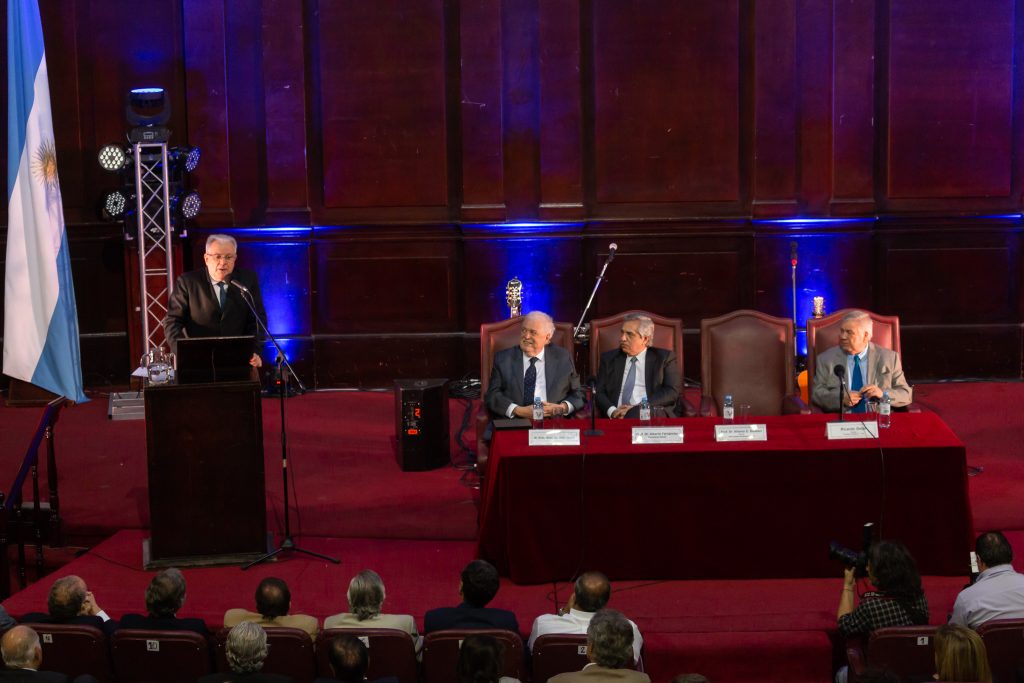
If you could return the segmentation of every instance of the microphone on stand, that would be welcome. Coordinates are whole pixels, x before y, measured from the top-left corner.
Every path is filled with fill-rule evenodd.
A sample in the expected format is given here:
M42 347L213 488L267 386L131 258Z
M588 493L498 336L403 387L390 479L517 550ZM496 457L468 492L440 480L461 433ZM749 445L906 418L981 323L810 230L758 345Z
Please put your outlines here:
M613 260L618 247L616 243L613 242L609 244L608 250L609 248L609 253L607 261L610 264Z
M839 411L839 420L844 422L844 407L843 398L844 392L849 397L849 392L846 387L846 368L841 365L834 366L834 374L839 378L840 382Z
M597 407L596 402L596 378L590 377L584 386L586 389L587 402L590 409L591 424L590 429L583 432L587 436L603 436L603 431L596 428L596 411Z
M608 246L609 253L607 258L601 269L600 273L597 276L594 287L577 324L574 328L573 335L574 341L580 341L581 332L583 328L583 324L595 296L604 279L605 272L613 260L618 247L616 243L612 242Z
M791 249L790 258L791 266L796 267L798 263L797 248L797 241L790 241L790 251Z
M233 275L228 275L225 279L229 284L239 289L243 294L249 294L249 289L244 285L233 277Z

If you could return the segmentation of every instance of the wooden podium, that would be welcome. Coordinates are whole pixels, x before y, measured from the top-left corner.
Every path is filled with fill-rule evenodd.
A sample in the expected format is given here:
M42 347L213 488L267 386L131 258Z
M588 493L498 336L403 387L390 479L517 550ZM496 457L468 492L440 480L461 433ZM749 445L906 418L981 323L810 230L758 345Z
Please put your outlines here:
M144 390L147 439L151 537L144 546L144 563L147 568L235 563L254 559L267 551L266 514L261 399L258 381L207 384L151 385Z

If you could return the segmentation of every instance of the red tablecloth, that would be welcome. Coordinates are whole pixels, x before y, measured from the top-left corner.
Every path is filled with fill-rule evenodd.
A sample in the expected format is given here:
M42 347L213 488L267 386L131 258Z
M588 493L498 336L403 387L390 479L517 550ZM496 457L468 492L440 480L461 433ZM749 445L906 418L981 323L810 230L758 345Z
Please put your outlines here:
M825 424L836 416L817 415L756 418L767 425L767 442L716 443L713 435L717 417L670 420L685 427L685 444L668 446L631 445L631 429L638 421L598 421L603 437L582 437L581 447L528 447L528 430L495 432L481 503L480 556L495 563L503 574L522 584L569 579L579 571L598 568L614 579L714 579L841 576L842 567L826 555L830 539L860 550L862 523L875 522L883 538L903 540L917 560L923 574L965 574L973 534L963 444L935 413L894 413L890 430L881 430L880 440L827 441ZM588 425L571 419L558 426L584 429Z

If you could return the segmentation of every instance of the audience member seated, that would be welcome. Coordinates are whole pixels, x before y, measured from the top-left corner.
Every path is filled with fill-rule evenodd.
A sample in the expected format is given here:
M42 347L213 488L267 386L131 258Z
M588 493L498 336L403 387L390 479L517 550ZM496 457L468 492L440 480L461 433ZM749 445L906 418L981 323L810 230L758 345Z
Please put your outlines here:
M42 663L42 650L38 634L28 626L16 626L7 631L0 642L0 652L7 669L0 671L0 681L40 681L46 683L63 683L69 680L65 674L40 670ZM93 683L97 680L88 674L75 678L75 683Z
M498 592L500 581L496 568L484 560L474 560L465 567L461 574L461 580L458 593L464 601L456 607L435 608L426 613L424 621L424 633L450 629L502 629L520 633L515 615L510 611L486 606Z
M590 621L596 612L607 605L611 594L611 586L607 576L600 572L586 572L578 577L575 583L574 591L566 606L567 610L554 614L540 615L534 622L528 644L531 651L537 639L542 635L555 634L586 634ZM635 623L630 621L633 631L633 645L634 661L639 661L643 640Z
M186 594L186 583L183 575L177 568L168 568L155 575L145 592L146 616L138 614L125 614L120 621L120 628L129 629L141 629L177 631L192 631L204 636L209 634L204 620L197 618L178 618L175 613L182 608Z
M992 674L990 670L985 646L980 636L972 630L964 626L955 624L949 624L938 627L934 643L935 656L936 680L946 682L992 683Z
M267 577L260 582L255 593L256 613L240 608L229 609L224 615L224 627L231 628L242 622L251 622L265 627L270 626L297 628L307 632L314 640L318 632L318 620L312 616L301 614L289 614L291 595L286 582L279 578Z
M17 623L15 619L11 617L4 607L0 604L0 636L15 626Z
M634 313L625 316L620 331L620 348L602 353L598 370L595 397L600 416L611 418L639 418L639 408L643 398L647 397L651 407L664 406L669 416L675 416L674 408L680 393L680 377L675 354L669 350L651 346L655 332L655 324L649 316Z
M365 677L369 666L369 652L367 647L358 637L346 634L335 637L330 643L328 657L334 678L321 678L315 679L314 683L332 683L339 681L346 683L362 683L369 680ZM386 677L372 680L368 683L398 683L398 679L394 677Z
M73 624L93 626L102 630L109 635L117 629L118 623L107 615L97 604L93 593L89 591L83 579L73 574L58 579L53 583L48 599L48 613L30 613L21 620L26 623Z
M694 673L690 673L686 674L680 674L673 678L671 683L710 683L709 679L700 674Z
M418 632L414 618L410 615L382 614L382 608L386 595L385 587L380 576L372 570L363 570L351 579L347 593L347 599L350 611L338 614L325 618L324 629L343 628L381 628L401 630L406 632L419 644Z
M500 675L504 667L504 659L505 653L504 644L492 636L474 635L464 639L460 649L456 669L456 683L519 683L519 679Z
M950 623L962 625L975 629L985 622L994 619L1024 618L1024 576L1012 569L1013 552L1010 544L1001 532L995 531L980 535L976 542L976 553L980 572L974 584L964 589L956 599Z
M650 677L633 669L633 626L620 612L606 608L597 612L590 621L587 632L587 654L590 661L581 671L560 674L549 679L549 683L575 683L581 681L627 681L635 683L650 683Z
M267 634L260 625L249 622L242 622L232 628L228 635L226 643L226 657L231 671L214 673L200 678L198 683L232 683L240 681L255 683L292 683L291 677L281 675L264 673L261 670L268 653Z

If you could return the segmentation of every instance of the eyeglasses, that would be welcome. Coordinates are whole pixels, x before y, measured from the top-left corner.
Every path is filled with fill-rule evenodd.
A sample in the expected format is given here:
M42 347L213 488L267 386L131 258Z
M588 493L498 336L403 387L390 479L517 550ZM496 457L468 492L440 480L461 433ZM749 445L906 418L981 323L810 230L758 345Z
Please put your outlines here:
M219 262L232 262L236 260L237 256L236 254L213 254L207 252L205 255Z

